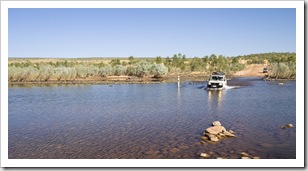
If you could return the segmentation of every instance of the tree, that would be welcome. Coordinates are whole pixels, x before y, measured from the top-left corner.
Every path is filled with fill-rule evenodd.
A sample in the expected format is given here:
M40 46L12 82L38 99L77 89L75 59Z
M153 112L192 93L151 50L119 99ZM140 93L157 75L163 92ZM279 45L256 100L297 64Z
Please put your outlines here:
M199 57L194 57L191 61L190 65L191 71L202 71L206 70L204 69L202 63L203 65L202 59L198 58Z
M163 63L163 61L161 57L162 56L157 56L155 60L156 65L157 64L159 64Z
M211 63L212 66L216 66L217 64L217 56L214 54L212 54L209 59L210 59Z
M112 67L116 65L121 65L121 63L120 59L112 59L110 62L110 64Z
M129 60L128 64L132 65L132 64L136 63L136 62L133 56L131 56L127 59Z

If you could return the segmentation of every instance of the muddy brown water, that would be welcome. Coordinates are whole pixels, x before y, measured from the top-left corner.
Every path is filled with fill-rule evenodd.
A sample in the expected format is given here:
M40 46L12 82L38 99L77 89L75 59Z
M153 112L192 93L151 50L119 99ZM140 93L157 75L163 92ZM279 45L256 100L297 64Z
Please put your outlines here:
M245 152L251 155L266 159L296 159L296 85L296 81L285 81L283 85L273 81L263 81L257 77L248 78L234 78L228 81L228 88L221 91L210 91L205 89L206 81L193 82L188 81L182 82L179 90L176 83L160 84L133 84L111 85L75 85L33 86L25 87L9 86L8 109L8 150L10 159L34 159L38 158L55 159L116 159L120 158L129 159L149 158L154 159L198 159L201 152L210 153L210 159L219 157L236 159L241 157L240 153ZM225 139L216 143L200 143L200 137L205 129L218 119L227 130L232 129L237 137ZM280 126L291 122L295 127L281 130Z

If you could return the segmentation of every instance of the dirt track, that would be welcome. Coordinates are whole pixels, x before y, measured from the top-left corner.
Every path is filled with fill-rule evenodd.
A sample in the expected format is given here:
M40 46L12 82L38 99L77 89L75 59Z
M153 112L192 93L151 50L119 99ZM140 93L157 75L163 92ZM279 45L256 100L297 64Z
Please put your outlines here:
M263 68L264 68L268 65L264 64L251 64L253 65L248 65L245 70L240 71L234 74L234 76L244 77L251 76L259 76L263 77L265 74L263 72Z

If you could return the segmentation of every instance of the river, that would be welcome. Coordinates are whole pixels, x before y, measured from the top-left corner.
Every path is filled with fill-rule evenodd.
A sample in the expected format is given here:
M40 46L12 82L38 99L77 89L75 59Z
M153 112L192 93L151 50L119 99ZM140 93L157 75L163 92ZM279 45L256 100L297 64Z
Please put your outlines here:
M234 78L228 81L227 89L219 91L210 91L205 89L206 81L194 82L182 82L179 90L176 83L148 84L134 84L92 85L83 84L73 85L27 86L10 86L8 93L8 139L9 159L35 159L39 158L54 159L138 159L142 158L159 159L197 159L202 152L211 154L210 159L219 157L234 159L241 157L240 153L245 152L263 159L296 159L296 81L285 81L282 85L275 81L264 81L257 77L249 77L247 78ZM216 143L200 143L200 137L206 128L210 127L212 122L218 120L228 130L233 130L236 137L224 139ZM294 128L281 129L280 125L293 124Z

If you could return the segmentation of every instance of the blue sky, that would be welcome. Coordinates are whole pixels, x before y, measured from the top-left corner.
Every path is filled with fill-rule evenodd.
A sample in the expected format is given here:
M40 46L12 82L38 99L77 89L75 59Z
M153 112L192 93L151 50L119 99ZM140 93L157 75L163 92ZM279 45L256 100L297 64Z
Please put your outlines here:
M212 8L188 9L183 8L137 9L116 8L86 9L55 9L49 8L33 9L11 8L8 15L9 19L8 27L9 35L9 42L8 47L9 57L127 57L131 56L140 57L172 56L178 53L186 54L187 57L201 57L212 54L228 56L235 56L255 53L278 52L296 52L296 9L258 8L243 8L217 9Z

